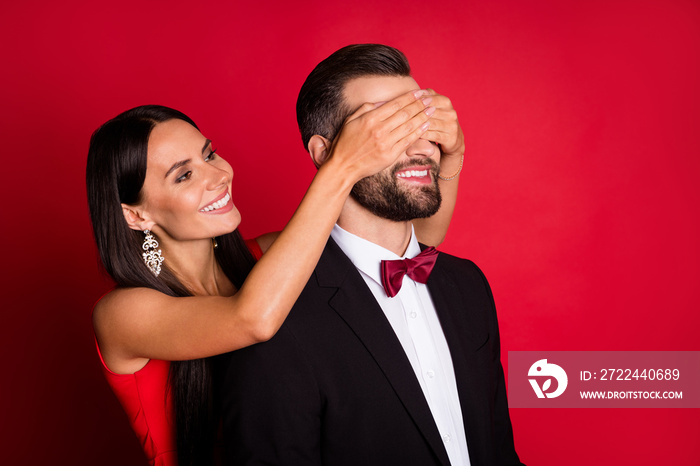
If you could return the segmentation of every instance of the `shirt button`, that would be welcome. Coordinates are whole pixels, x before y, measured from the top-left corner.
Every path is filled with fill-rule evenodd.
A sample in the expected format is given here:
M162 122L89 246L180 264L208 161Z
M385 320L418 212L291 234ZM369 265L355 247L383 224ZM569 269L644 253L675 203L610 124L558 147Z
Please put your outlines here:
M434 371L430 370L429 369L426 373L427 376L432 379L435 375Z
M417 313L414 311L410 313L409 316L414 319L417 317Z
M444 443L449 443L451 441L451 437L450 434L446 434L442 436Z

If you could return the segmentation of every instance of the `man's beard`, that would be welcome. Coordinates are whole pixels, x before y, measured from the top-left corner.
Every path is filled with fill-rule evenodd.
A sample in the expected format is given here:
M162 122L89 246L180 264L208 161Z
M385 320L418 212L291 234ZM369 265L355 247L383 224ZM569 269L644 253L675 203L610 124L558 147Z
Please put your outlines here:
M408 221L419 218L430 217L438 211L441 204L441 196L437 182L438 166L432 159L413 159L401 163L374 175L362 179L355 184L351 191L351 196L360 204L376 216L397 222ZM395 174L405 168L419 166L428 168L432 175L432 183L421 186L403 186Z

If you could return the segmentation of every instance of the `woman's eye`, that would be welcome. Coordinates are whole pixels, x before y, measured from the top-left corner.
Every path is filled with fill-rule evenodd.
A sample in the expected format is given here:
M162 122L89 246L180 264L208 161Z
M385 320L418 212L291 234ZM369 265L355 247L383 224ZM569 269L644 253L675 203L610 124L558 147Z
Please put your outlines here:
M209 161L215 158L217 154L215 149L212 149L210 153L209 153L205 159L205 161Z
M177 178L176 179L176 183L179 183L186 180L190 178L192 173L191 171L187 171L187 172Z

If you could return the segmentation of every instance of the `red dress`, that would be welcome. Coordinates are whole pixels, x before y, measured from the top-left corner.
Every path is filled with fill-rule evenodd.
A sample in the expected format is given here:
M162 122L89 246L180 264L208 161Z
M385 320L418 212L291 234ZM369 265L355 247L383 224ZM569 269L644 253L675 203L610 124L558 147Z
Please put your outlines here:
M132 374L118 374L111 371L105 364L98 345L97 349L103 368L103 372L107 381L121 404L151 466L177 466L173 407L168 385L168 378L170 362L161 360L152 359L140 370ZM256 260L262 256L262 251L255 240L249 240L245 241Z

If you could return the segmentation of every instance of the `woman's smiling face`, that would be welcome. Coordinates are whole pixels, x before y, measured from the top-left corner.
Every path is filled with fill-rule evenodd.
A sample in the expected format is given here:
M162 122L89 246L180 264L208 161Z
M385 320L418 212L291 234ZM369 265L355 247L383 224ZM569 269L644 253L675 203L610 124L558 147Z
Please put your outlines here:
M141 201L137 207L145 221L143 229L151 229L160 237L166 236L179 241L209 238L231 232L237 228L242 218L231 200L231 186L233 171L229 163L215 153L211 144L196 128L183 120L174 119L156 124L148 140L146 177L141 192Z

